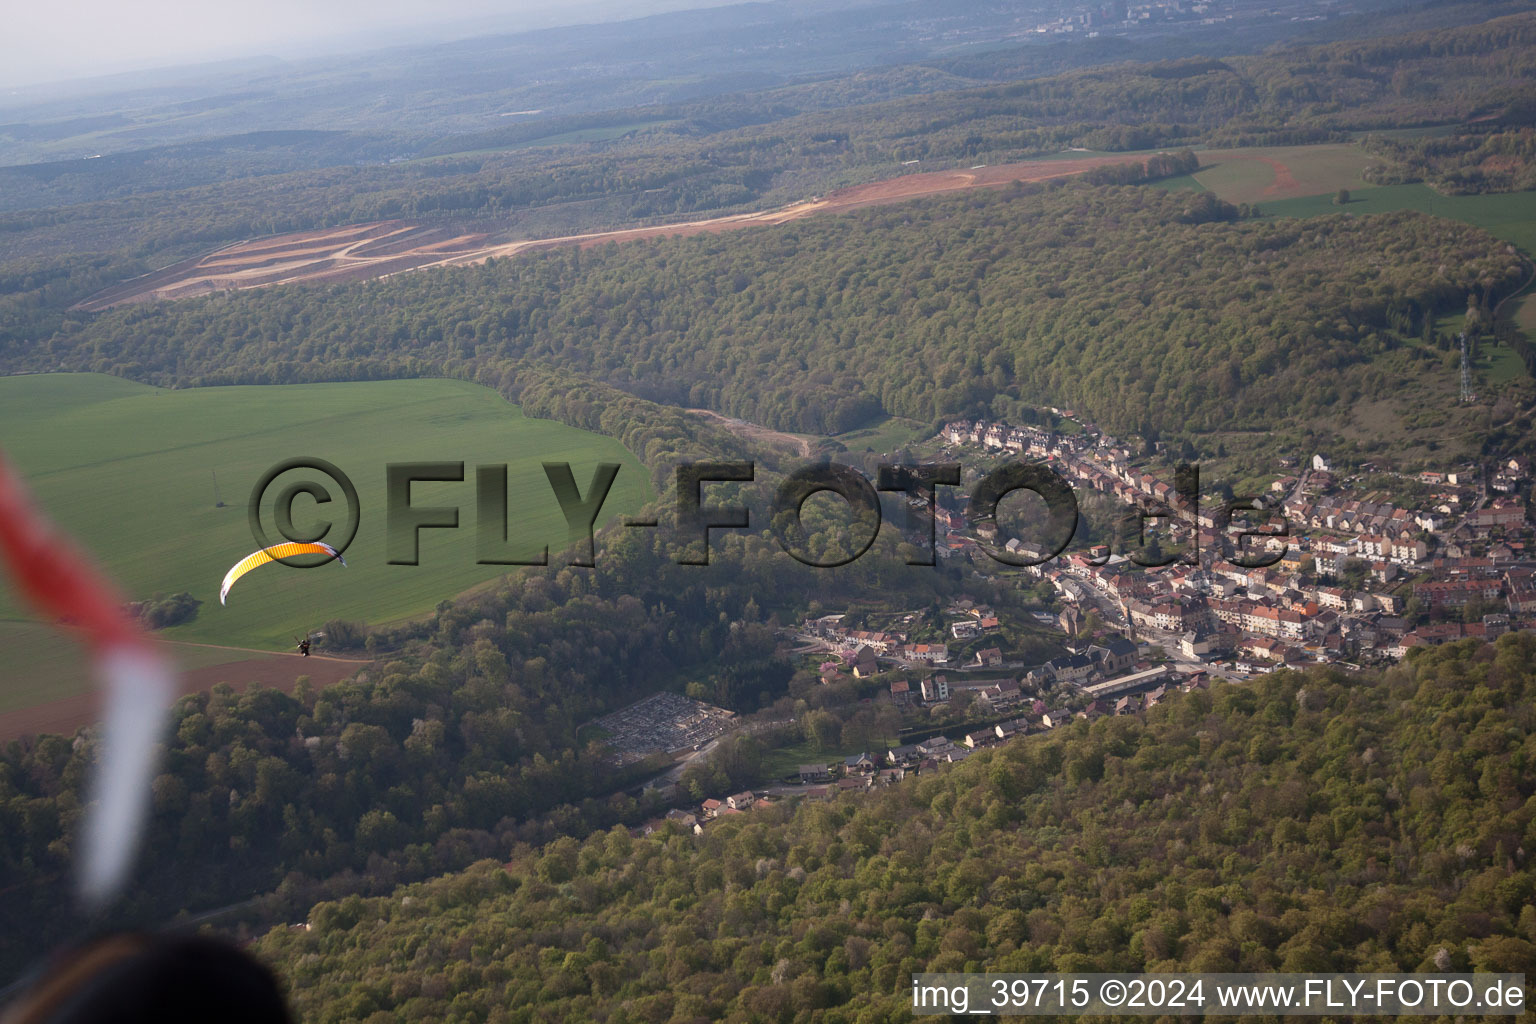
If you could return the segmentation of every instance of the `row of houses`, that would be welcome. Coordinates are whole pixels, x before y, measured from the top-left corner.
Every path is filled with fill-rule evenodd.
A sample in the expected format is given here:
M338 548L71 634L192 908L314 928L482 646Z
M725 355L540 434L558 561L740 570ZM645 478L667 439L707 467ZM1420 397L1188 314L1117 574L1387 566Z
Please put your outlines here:
M895 748L886 753L890 765L919 766L925 758L948 764L963 759L968 753L1036 732L1057 728L1077 718L1092 719L1107 714L1126 714L1155 706L1176 690L1184 692L1208 687L1208 678L1205 672L1187 673L1178 679L1166 669L1161 668L1145 673L1149 678L1156 677L1158 684L1142 692L1092 699L1081 710L1050 709L1039 699L1031 701L1025 715L966 733L957 744L943 735Z
M1468 509L1477 493L1462 473L1420 475L1423 483L1450 488L1435 495L1428 507L1414 509L1325 491L1337 484L1327 459L1314 456L1303 491L1300 477L1281 477L1272 488L1285 499L1279 510L1292 529L1261 544L1279 556L1275 565L1248 569L1222 557L1145 573L1104 551L1073 554L1058 564L1034 566L1031 573L1050 579L1067 605L1086 606L1094 589L1115 603L1133 628L1177 636L1185 654L1221 653L1259 664L1282 664L1301 659L1329 660L1353 650L1391 654L1437 638L1397 626L1410 596L1435 615L1454 615L1473 602L1505 601L1514 620L1536 612L1536 581L1517 563L1526 545L1511 534L1527 528L1524 502L1509 494L1530 475L1524 459L1510 458L1496 467L1506 493L1466 515L1465 522L1437 552L1424 535L1448 528L1451 515ZM1131 465L1126 450L1083 436L1057 438L1044 431L1006 429L1001 424L953 423L946 437L1021 450L1051 460L1059 472L1133 506L1171 514L1187 526L1179 541L1194 537L1202 554L1228 553L1228 542L1215 534L1213 510L1181 503L1172 484ZM1354 563L1362 567L1363 585L1354 589L1303 582L1302 571L1310 562L1318 575L1339 577ZM1064 658L1054 676L1076 682L1089 674L1091 666Z
M648 836L664 829L669 823L697 835L702 833L709 822L773 806L773 801L765 796L758 796L749 790L723 799L704 799L697 813L681 809L671 809L662 817L650 820L631 830L631 834L640 837Z
M1281 505L1286 517L1304 528L1365 536L1395 537L1418 530L1432 531L1443 528L1447 514L1436 510L1410 510L1397 507L1390 503L1378 503L1347 498L1339 495L1329 495L1313 500L1303 497L1292 498Z
M1076 719L1093 719L1107 715L1128 715L1157 705L1175 691L1188 692L1209 686L1205 671L1176 675L1163 668L1147 676L1157 675L1157 686L1143 692L1093 699L1082 709L1048 708L1040 699L1029 701L1024 715L968 732L957 742L943 734L888 749L882 757L865 752L847 757L839 764L804 764L797 769L805 798L826 798L838 792L860 791L901 781L909 773L921 773L966 760L972 753L1023 736L1058 728ZM737 813L746 805L767 806L763 800L747 793L721 801L704 801L703 815ZM667 818L700 833L703 824L686 812L669 812Z
M806 633L825 641L834 648L854 653L861 648L866 648L878 655L887 655L908 641L905 633L854 629L843 627L844 615L838 614L805 621L802 626Z
M998 422L962 420L946 424L941 433L945 440L954 444L972 443L989 448L1012 451L1037 457L1062 456L1071 450L1070 442L1050 432L1030 427L1014 427Z
M1085 707L1076 713L1076 717L1091 720L1108 715L1129 715L1155 707L1176 690L1185 693L1198 689L1207 689L1209 684L1207 675L1204 671L1186 674L1181 680L1162 683L1145 692L1125 694L1117 697L1096 698Z

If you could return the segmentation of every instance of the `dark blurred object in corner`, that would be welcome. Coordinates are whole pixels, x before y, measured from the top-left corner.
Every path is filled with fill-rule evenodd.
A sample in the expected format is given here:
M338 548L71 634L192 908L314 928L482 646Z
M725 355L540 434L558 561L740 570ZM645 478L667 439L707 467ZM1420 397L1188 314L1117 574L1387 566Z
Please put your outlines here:
M275 978L269 970L227 942L195 935L155 935L120 932L55 954L36 981L11 1005L0 1011L0 1024L287 1024L292 1022Z

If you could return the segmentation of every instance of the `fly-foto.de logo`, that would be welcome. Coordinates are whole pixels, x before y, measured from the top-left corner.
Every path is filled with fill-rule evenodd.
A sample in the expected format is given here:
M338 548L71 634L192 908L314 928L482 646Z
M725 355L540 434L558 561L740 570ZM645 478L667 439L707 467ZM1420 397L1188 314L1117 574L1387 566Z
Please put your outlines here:
M906 563L916 566L936 565L938 507L962 480L958 463L880 464L874 483L852 467L831 463L804 464L782 478L773 496L768 527L786 553L801 563L817 567L845 566L871 548L883 523L881 492L903 496L902 537L913 550ZM549 565L548 545L533 553L511 540L516 528L509 515L507 464L477 464L470 475L463 461L417 461L384 465L386 560L388 565L418 566L422 531L460 529L462 504L424 504L412 493L415 484L467 484L464 499L474 507L475 562L485 565ZM247 509L254 539L271 560L306 569L341 557L356 535L362 512L357 490L348 474L326 460L303 456L275 464L252 489ZM1043 465L1010 462L983 475L965 497L967 523L996 523L998 507L1010 493L1031 492L1044 501L1043 538L1023 547L991 531L978 531L976 544L998 563L1018 567L1036 566L1062 555L1078 530L1079 510L1075 493L1065 478ZM1136 536L1143 541L1148 522L1165 521L1185 526L1190 541L1182 548L1149 556L1144 546L1131 548L1127 555L1140 566L1199 562L1199 523L1221 532L1232 551L1226 560L1242 568L1262 568L1278 562L1284 552L1245 550L1248 537L1263 541L1286 536L1284 519L1269 520L1261 527L1232 527L1233 515L1260 508L1255 498L1239 498L1200 512L1198 465L1180 465L1174 499L1165 506L1128 512ZM675 470L675 515L669 525L679 565L708 565L711 530L750 530L753 516L746 505L710 504L707 492L720 485L754 483L757 469L751 461L683 462ZM568 565L595 566L594 528L621 467L618 463L598 463L583 490L567 462L544 462L542 471L567 527ZM841 497L851 516L852 548L830 555L815 552L801 518L806 501L825 491ZM314 505L307 530L296 526L293 507L302 496ZM662 529L659 518L621 520L629 528ZM345 507L345 516L325 518L338 496ZM276 537L263 524L262 508L270 506ZM299 473L327 478L292 480Z

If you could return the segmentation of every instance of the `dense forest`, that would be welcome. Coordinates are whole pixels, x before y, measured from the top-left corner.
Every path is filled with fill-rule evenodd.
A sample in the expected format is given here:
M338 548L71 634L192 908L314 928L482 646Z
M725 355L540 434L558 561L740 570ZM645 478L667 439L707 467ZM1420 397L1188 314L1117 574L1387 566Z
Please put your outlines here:
M914 971L1536 971L1536 884L1527 862L1536 841L1536 740L1532 739L1536 638L1514 633L1489 646L1467 641L1428 651L1381 675L1351 676L1319 668L1176 697L1143 715L1077 723L1046 736L1022 738L936 774L909 779L882 792L777 808L714 823L700 839L680 831L635 840L622 828L502 853L472 869L377 897L319 903L303 928L277 927L254 947L283 974L303 1019L325 1024L385 1020L870 1022L904 1018Z
M176 386L356 379L441 373L498 384L532 362L579 373L646 399L717 411L784 430L836 435L884 412L922 420L987 408L998 399L1074 406L1113 431L1254 427L1338 415L1360 398L1393 398L1418 372L1442 372L1440 353L1427 345L1436 316L1465 310L1469 295L1488 308L1525 280L1523 260L1483 232L1412 213L1312 220L1241 220L1237 209L1209 195L1073 183L1042 184L865 210L767 229L546 253L343 286L269 289L116 310L39 343L0 334L0 370L90 369ZM1389 352L1405 357L1410 370L1379 365Z
M1378 184L1395 184L1423 180L1448 195L1520 191L1536 188L1536 131L1528 127L1509 130L1436 132L1405 138L1383 135L1367 136L1366 148L1390 158L1389 163L1369 165L1366 172L1367 179Z

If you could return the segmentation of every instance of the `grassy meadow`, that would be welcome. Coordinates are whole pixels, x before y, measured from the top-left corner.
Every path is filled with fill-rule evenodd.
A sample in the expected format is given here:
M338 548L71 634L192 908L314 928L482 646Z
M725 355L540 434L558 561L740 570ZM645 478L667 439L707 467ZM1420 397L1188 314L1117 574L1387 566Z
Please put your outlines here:
M1341 187L1352 190L1367 186L1361 172L1374 159L1356 144L1330 144L1209 150L1197 151L1202 168L1191 176L1197 184L1230 202L1262 203L1276 198L1276 192L1303 196L1335 194Z
M268 649L290 648L293 637L334 618L381 624L431 611L437 603L501 575L506 569L475 564L475 465L508 463L510 537L530 554L549 543L555 563L567 537L564 519L540 465L544 461L568 461L584 494L597 462L622 464L598 524L641 505L652 495L648 478L636 459L613 440L550 421L530 419L489 389L459 381L430 380L165 390L94 374L50 374L0 378L0 438L40 502L57 523L98 559L130 600L186 590L203 602L194 621L164 631L168 639ZM250 489L271 465L295 456L314 456L333 463L353 479L361 502L360 526L344 567L332 564L306 571L270 564L243 577L221 608L217 591L226 569L256 548L246 516ZM386 564L385 465L405 461L464 461L465 482L415 484L412 505L457 505L460 529L421 531L419 566ZM301 531L328 519L344 520L339 492L334 505L322 508L302 495L294 504L293 520ZM21 666L53 655L21 650L30 631L6 635L7 662ZM0 623L27 617L14 596L0 586ZM269 496L299 476L284 474ZM262 519L273 531L270 505Z
M835 440L845 445L852 452L862 452L868 449L880 453L892 452L904 445L920 439L927 433L926 424L910 419L883 415L863 426L835 436Z
M1265 216L1306 217L1338 213L1365 214L1383 213L1407 209L1474 225L1516 246L1528 254L1536 254L1536 192L1456 196L1443 195L1422 184L1410 184L1351 189L1350 202L1343 206L1336 205L1331 194L1261 203L1261 211Z

